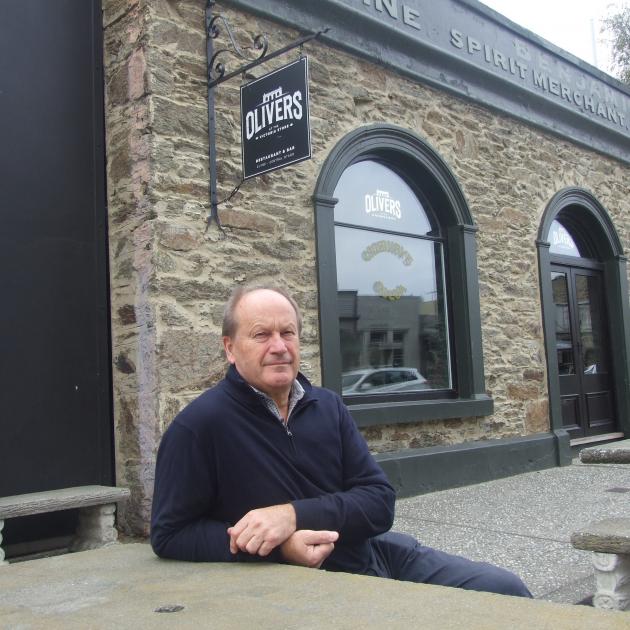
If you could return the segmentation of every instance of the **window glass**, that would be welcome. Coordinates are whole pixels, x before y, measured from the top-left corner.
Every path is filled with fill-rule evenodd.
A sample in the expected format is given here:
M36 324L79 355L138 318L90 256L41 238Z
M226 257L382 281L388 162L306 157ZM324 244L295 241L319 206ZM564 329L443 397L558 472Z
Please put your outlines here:
M342 368L342 391L343 395L386 394L451 389L452 383L444 274L443 245L439 239L425 237L432 229L426 212L409 187L392 171L380 164L362 162L352 166L345 171L335 192L341 211L335 214L337 221L357 223L357 226L335 225L339 324ZM415 236L389 233L391 221L366 211L372 202L365 202L375 188L389 193L388 199L400 202L401 209L414 209L406 214L402 212L396 232L416 232ZM378 183L368 173L378 173ZM370 169L355 168L369 163ZM376 230L376 225L389 232Z
M566 228L558 221L553 220L549 231L550 253L553 254L578 257L582 255L578 248L574 239Z
M576 296L578 310L578 321L580 342L579 349L582 358L583 370L585 374L602 374L607 372L608 360L606 353L607 344L605 338L606 324L604 320L605 312L602 281L600 276L575 274Z
M369 228L421 235L431 234L433 229L424 208L415 194L402 178L390 169L380 163L368 160L356 163L346 169L339 180L334 195L338 200L334 212L335 221Z
M575 360L573 352L573 338L570 319L569 308L569 297L567 281L567 277L565 273L557 272L551 272L553 296L555 309L555 330L557 354L558 368L560 375L566 375L575 374Z

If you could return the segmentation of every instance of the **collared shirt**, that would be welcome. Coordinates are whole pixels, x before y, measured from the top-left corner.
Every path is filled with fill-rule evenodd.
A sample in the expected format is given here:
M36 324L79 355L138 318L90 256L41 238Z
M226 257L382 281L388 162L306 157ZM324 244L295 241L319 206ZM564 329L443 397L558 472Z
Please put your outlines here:
M305 391L296 378L293 383L289 395L287 420L284 419L275 401L265 393L250 385L250 386L262 399L262 400L271 413L284 424L288 424L288 420L294 408L304 395Z

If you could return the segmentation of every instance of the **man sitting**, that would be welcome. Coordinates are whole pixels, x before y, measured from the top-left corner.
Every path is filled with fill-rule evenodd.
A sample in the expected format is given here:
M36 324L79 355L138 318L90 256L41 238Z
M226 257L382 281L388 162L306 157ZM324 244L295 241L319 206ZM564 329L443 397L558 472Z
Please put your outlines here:
M475 562L420 545L413 537L388 531L393 523L395 494L337 393L314 386L299 372L301 317L297 303L282 289L270 287L246 287L235 290L224 309L223 344L230 366L225 378L182 410L163 435L157 458L150 543L158 556L189 561L247 561L265 559L289 564L530 597L529 591L515 574L488 564Z

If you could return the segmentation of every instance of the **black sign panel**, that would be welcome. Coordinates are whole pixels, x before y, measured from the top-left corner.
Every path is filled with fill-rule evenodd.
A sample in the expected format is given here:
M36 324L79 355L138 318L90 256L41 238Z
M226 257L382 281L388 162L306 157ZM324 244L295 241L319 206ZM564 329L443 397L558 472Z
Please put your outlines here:
M244 180L310 158L311 151L308 96L308 66L306 56L297 61L276 70L241 87L241 137L243 174Z

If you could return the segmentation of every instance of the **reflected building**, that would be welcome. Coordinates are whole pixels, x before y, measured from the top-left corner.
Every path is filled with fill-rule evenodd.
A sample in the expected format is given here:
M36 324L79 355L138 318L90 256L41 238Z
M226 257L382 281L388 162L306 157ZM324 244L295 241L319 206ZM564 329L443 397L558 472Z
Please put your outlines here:
M441 389L449 386L446 365L444 332L440 325L437 301L428 302L417 296L403 296L394 300L385 299L380 296L359 295L357 291L338 291L338 305L342 371L347 372L360 369L386 367L415 367L428 381L431 389Z

